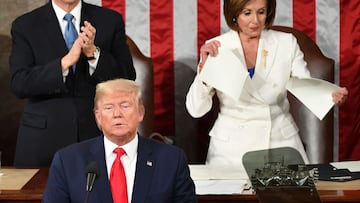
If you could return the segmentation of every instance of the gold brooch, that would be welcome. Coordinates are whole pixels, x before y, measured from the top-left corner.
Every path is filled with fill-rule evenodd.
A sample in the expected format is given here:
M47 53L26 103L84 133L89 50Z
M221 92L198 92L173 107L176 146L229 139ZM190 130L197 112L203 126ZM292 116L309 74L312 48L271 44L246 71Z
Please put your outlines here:
M266 64L268 53L268 51L264 49L263 52L263 59L264 57L263 62L263 68L265 69L266 68Z

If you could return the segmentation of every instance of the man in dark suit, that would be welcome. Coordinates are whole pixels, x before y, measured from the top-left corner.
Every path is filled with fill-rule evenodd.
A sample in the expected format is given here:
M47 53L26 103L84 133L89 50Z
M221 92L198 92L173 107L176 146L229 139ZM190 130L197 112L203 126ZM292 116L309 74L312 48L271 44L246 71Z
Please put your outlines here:
M121 15L114 11L85 3L80 0L52 0L47 4L28 13L18 18L13 22L11 31L13 44L10 60L11 88L17 97L26 99L18 133L15 160L14 165L21 166L49 166L55 151L67 145L97 136L100 132L97 127L93 114L93 100L96 84L103 81L115 78L125 78L134 80L136 76L130 52L126 42L124 23ZM63 18L66 13L73 14L72 22L75 26L78 36L72 46L68 48L64 38L67 21Z
M95 115L99 128L102 129L103 135L86 141L68 146L58 151L55 155L51 166L47 185L44 194L44 203L84 202L86 196L87 174L86 169L89 163L96 162L99 167L92 189L88 194L88 202L113 202L113 195L121 191L112 186L113 171L112 167L118 158L113 152L118 148L122 148L126 153L120 158L126 175L126 182L127 198L126 202L139 203L147 202L152 203L189 203L196 202L195 187L191 178L185 154L181 149L143 137L137 134L138 125L142 121L145 111L142 101L140 88L136 82L124 79L116 79L97 84L95 100Z

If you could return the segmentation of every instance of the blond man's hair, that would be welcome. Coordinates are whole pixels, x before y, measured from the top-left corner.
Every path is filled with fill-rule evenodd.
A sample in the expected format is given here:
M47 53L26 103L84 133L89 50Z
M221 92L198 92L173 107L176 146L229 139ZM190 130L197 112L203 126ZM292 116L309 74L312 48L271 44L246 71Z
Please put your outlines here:
M110 80L97 84L96 89L94 100L94 109L95 111L98 107L98 103L100 99L107 95L109 95L118 92L122 92L134 94L135 98L135 101L137 101L138 107L144 109L143 101L142 100L141 89L139 84L132 80L124 79L112 79L114 80Z

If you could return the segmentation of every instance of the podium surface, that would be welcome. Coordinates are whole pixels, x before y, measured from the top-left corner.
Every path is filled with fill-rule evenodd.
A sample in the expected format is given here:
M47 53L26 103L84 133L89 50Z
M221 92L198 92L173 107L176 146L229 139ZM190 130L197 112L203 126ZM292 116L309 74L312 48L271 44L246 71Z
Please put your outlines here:
M360 201L360 189L356 190L324 190L318 189L321 201L324 203L359 203ZM241 194L237 195L204 195L198 196L198 202L201 203L257 203L259 202L255 194ZM358 181L357 184L360 185L360 181Z
M19 202L26 203L41 202L43 195L44 189L46 185L48 176L48 168L32 168L34 169L38 169L36 173L31 177L21 189L13 189L9 190L5 189L4 190L0 190L0 202L3 203L21 203ZM23 170L24 168L7 167L3 167L6 169L10 168L16 170L16 169Z

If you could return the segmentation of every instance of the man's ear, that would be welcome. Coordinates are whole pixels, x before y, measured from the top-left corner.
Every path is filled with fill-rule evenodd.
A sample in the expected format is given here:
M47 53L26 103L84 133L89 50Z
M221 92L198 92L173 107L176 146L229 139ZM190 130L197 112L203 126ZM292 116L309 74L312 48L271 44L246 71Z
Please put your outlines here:
M142 122L145 114L145 109L143 105L142 104L139 108L139 122Z
M102 130L101 127L101 115L99 111L98 110L94 110L94 114L97 125L100 131Z

